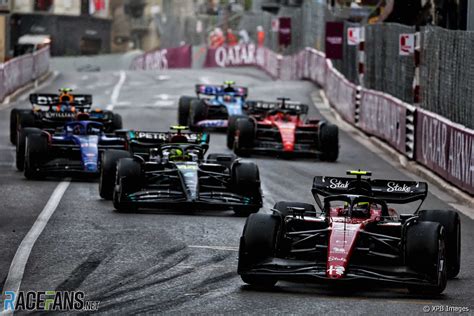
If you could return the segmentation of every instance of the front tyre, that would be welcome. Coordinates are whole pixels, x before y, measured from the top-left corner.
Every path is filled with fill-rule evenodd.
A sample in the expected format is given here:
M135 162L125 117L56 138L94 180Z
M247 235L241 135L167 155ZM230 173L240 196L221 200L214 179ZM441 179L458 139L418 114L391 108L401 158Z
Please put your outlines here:
M41 134L42 132L41 130L37 128L27 127L25 128L20 129L17 135L16 157L16 164L17 170L22 171L24 170L25 160L25 156L26 140L27 136L35 134Z
M262 203L261 189L261 185L258 166L254 162L236 161L232 164L231 169L232 185L235 192L249 200L249 206L238 206L234 208L235 214L239 216L248 216L249 214L257 212L260 208Z
M132 158L123 158L118 161L117 168L116 183L113 196L113 204L116 210L120 212L132 212L137 210L137 207L133 203L128 201L128 195L136 192L140 190L141 184L141 167L140 163L136 161Z
M31 180L43 178L43 174L38 170L41 165L46 159L48 155L48 139L46 135L42 134L29 134L26 139L26 148L25 157L24 174L25 178Z
M115 183L117 162L122 158L130 158L131 154L127 151L121 150L108 150L102 153L101 160L101 167L99 183L99 195L104 199L108 200L112 200L113 196L114 187Z
M278 232L280 228L280 222L279 218L270 214L258 213L250 215L247 219L240 242L239 248L238 271L243 281L248 284L257 286L272 287L279 281L276 277L270 276L246 273L255 265L274 257L277 248L278 236Z

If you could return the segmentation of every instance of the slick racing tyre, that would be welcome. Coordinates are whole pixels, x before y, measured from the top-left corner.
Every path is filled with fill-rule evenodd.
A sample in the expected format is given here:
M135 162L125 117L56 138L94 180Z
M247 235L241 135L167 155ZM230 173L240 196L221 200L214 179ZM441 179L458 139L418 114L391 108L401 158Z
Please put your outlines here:
M189 118L189 128L194 131L198 130L198 128L197 124L201 121L205 120L207 115L207 106L203 100L196 99L191 101L190 111Z
M243 206L235 207L234 210L235 214L239 216L248 216L249 214L257 212L260 208L262 199L260 185L259 168L254 162L250 162L235 161L231 167L231 174L234 191L238 194L249 198L254 206Z
M35 120L34 115L31 110L19 109L12 109L10 116L10 140L12 144L16 145L17 143L18 131L22 128L29 127L33 127L35 124Z
M339 152L339 146L338 127L331 124L325 123L320 126L319 136L320 150L322 153L322 160L333 162L337 160Z
M41 134L42 132L41 130L37 128L27 127L19 130L17 137L16 156L16 164L17 170L22 171L24 170L26 140L27 136L34 134Z
M245 273L252 268L252 266L270 258L274 257L277 248L278 232L280 228L280 222L279 218L270 214L256 213L249 216L244 227L243 234L240 240L238 266L238 271L243 281L248 284L256 286L272 287L277 283L278 279L274 277L270 276L251 275Z
M193 100L197 100L197 98L193 97L186 96L182 96L179 100L178 105L178 124L182 126L186 126L188 124L190 111L191 103Z
M114 113L113 112L112 123L112 127L113 131L122 129L123 127L122 116L120 114Z
M38 172L38 167L46 160L48 153L48 139L46 135L42 134L31 134L26 137L26 145L25 143L26 150L25 155L24 176L28 179L40 179L43 175L39 170Z
M136 192L140 189L141 183L141 167L140 163L131 158L123 158L118 161L117 166L117 170L116 183L113 195L113 204L116 210L120 212L133 212L137 210L137 206L132 203L127 201L127 195Z
M419 214L419 219L422 221L428 221L440 223L444 227L446 235L446 245L447 267L447 274L448 278L453 278L457 276L460 270L461 252L461 226L459 214L457 212L450 210L421 210Z
M227 135L227 146L229 149L233 149L234 145L235 136L237 121L242 118L243 120L247 117L243 115L231 115L233 116L229 116L228 120Z
M311 216L316 216L316 210L314 206L310 204L306 203L296 202L279 201L274 205L274 209L278 210L282 216L283 217L284 217L290 214L291 210L289 208L293 207L297 208L304 209L304 214L307 215L311 214Z
M405 257L407 266L416 271L422 275L426 275L430 278L431 284L427 285L420 284L409 287L410 292L418 294L435 295L442 293L446 287L447 281L446 246L445 230L443 226L436 222L420 221L407 227L406 234Z
M131 154L127 151L121 150L107 150L102 153L101 159L101 166L99 184L99 193L102 198L108 200L112 200L115 182L116 174L116 170L118 160L122 158L131 158Z
M236 154L240 156L244 156L248 154L248 150L249 150L254 146L255 130L255 126L254 122L250 119L246 118L241 118L237 120L236 125L237 142L234 143L234 150Z

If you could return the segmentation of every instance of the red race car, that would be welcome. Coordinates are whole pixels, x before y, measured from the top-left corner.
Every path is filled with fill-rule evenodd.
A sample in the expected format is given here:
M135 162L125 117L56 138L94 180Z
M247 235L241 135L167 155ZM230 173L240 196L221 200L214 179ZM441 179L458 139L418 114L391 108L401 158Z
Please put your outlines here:
M246 103L248 116L230 116L227 134L227 146L235 151L236 155L248 155L252 153L274 153L282 155L291 155L296 154L308 156L318 156L323 160L336 161L339 154L338 127L322 120L314 119L307 119L308 106L297 102L292 102L285 98L278 98L276 102L256 101Z
M243 281L251 285L272 286L279 280L297 280L338 284L350 281L379 282L409 289L412 293L435 295L444 291L448 278L454 278L459 273L461 244L460 236L461 226L459 213L449 210L418 210L427 195L427 184L423 182L369 179L371 172L359 171L348 171L353 177L337 177L315 176L312 191L320 212L311 204L295 202L277 202L271 214L260 212L248 218L240 241L238 271ZM413 202L422 202L410 213L400 214L386 204L405 204Z

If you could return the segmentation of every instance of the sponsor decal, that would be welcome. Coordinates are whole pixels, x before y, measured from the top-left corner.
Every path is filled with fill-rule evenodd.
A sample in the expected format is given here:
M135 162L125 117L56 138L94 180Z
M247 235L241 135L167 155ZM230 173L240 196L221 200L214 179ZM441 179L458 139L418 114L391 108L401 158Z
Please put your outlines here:
M30 291L26 292L22 291L6 291L4 294L4 311L69 311L79 311L83 312L98 311L100 301L87 301L85 298L85 293L82 291Z
M333 256L329 256L328 259L328 261L337 261L346 262L346 259L344 258L337 257Z
M388 182L387 185L387 192L401 192L410 193L411 191L411 187L404 184L401 187L398 183L394 182Z
M338 253L346 253L346 250L344 248L334 247L332 248L333 252Z
M221 47L217 48L215 54L215 63L220 67L232 66L245 65L252 65L256 63L256 49L255 45L235 45L237 46Z
M197 123L198 126L207 127L227 127L228 121L226 120L204 120Z
M334 273L339 276L343 275L345 271L345 268L342 266L335 266L331 265L327 270L328 274L333 275L331 274L335 274Z
M163 141L167 139L167 135L166 133L162 133L144 132L137 132L135 136L136 138L141 139L159 140L163 140Z
M71 112L45 112L45 117L48 118L73 118L75 117L75 113Z
M347 189L349 184L349 181L346 181L345 183L338 179L332 179L328 182L330 182L330 186L328 186L332 189Z

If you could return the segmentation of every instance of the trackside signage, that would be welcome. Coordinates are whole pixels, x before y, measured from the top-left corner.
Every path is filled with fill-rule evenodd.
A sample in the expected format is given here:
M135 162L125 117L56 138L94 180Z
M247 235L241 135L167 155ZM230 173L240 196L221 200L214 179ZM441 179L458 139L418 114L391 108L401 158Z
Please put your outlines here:
M179 47L162 49L151 51L139 56L134 60L132 64L131 69L140 70L161 70L173 68L190 68L192 65L192 47L189 45Z
M257 64L259 62L256 60L263 58L262 53L264 51L258 50L260 54L257 53L257 47L252 44L247 45L223 46L214 49L212 48L208 48L205 62L203 67L218 67L241 66L252 66Z
M474 132L433 113L419 109L417 113L416 152L416 160L436 172L447 180L460 187L474 195Z
M405 135L406 133L406 114L407 106L403 102L388 95L375 91L363 89L361 96L361 101L358 126L367 133L377 136L386 141L402 153L406 153Z

